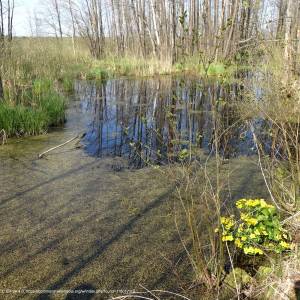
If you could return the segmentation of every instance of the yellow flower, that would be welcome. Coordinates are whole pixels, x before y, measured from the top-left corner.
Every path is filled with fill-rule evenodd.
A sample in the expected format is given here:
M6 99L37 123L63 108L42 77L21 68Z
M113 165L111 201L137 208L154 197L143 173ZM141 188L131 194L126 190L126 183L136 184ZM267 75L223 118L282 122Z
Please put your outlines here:
M261 234L259 230L257 229L255 229L254 232L255 235L258 236Z
M253 207L261 205L260 204L260 200L256 199L255 200L249 199L248 201L247 199L246 205L250 207Z
M254 225L255 226L258 222L258 220L254 218L248 217L250 218L245 218L246 223L249 225Z
M242 233L244 230L244 224L240 224L238 228L238 233Z
M251 233L250 236L251 239L255 239L256 237L257 236L253 233Z
M254 247L250 246L248 247L244 247L243 249L245 254L254 255L258 254L261 255L263 254L263 251L261 249Z
M240 209L244 207L246 203L246 199L241 199L236 202L236 207Z
M219 228L215 228L214 232L217 233L219 232Z
M282 241L279 243L281 247L288 249L290 249L291 245L288 243L284 241Z
M243 213L241 213L241 220L246 220L248 217L248 215Z
M261 249L257 248L255 248L256 255L257 254L262 255L263 253L263 251Z
M229 230L233 227L235 223L234 222L234 221L230 219L229 221L228 219L228 222L225 226L226 229Z
M233 241L234 239L232 235L226 235L222 237L222 241Z
M238 248L242 248L243 246L243 244L240 239L237 239L235 240L235 244Z
M264 199L260 199L260 204L261 208L266 208L268 206Z
M221 217L220 219L221 223L225 228L226 230L230 230L234 225L235 223L233 219L233 217Z
M227 225L227 218L226 217L222 217L220 218L221 224L225 225L226 223Z

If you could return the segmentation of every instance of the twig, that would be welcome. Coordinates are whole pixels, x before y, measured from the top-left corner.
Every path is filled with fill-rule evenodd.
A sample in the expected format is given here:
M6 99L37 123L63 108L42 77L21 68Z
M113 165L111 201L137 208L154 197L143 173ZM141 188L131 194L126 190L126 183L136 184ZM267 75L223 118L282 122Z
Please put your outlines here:
M295 218L300 216L300 211L291 216L282 221L281 224L285 224L294 218Z
M154 297L154 300L159 300L159 298L152 292L142 285L140 283L140 286Z
M235 273L234 266L231 254L230 255L230 251L227 243L226 241L226 247L229 257L232 269L234 280L237 296L238 300L240 300L240 292L239 287L237 283L236 275ZM224 231L224 228L223 229Z
M81 136L84 136L84 134L80 134L76 135L76 136L61 144L51 148L38 155L39 160L40 159L46 155L48 153L54 150L64 146L69 143L79 138L79 139L83 137Z

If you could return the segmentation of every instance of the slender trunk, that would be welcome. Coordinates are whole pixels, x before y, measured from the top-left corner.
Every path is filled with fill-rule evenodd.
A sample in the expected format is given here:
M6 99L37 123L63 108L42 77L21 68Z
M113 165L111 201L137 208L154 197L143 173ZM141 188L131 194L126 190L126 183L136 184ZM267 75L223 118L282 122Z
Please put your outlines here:
M0 39L4 39L4 20L3 5L2 0L0 0L0 16L1 20L0 25Z
M232 14L232 24L231 24L228 38L226 42L224 53L224 57L227 57L232 49L233 48L229 46L233 43L232 42L233 37L235 26L236 28L236 22L238 10L239 2L238 0L235 0L234 5L233 11Z
M100 35L101 51L101 56L102 56L104 52L105 40L104 30L103 23L103 18L102 9L101 0L99 0L98 5L99 13L98 11L99 21L99 27Z
M11 17L10 18L11 13L10 0L8 0L7 3L7 33L8 41L10 36L10 31Z
M154 30L154 34L156 39L156 53L159 53L160 51L160 38L158 30L157 22L157 18L154 4L154 0L150 0L152 13L152 17Z
M280 0L279 7L278 23L277 26L276 39L278 39L282 38L284 25L284 22L286 10L286 0Z
M3 86L2 77L0 73L0 101L3 101L4 99L4 93Z
M75 28L75 23L73 10L71 0L68 0L69 10L71 18L72 24L72 44L74 57L76 57L76 53L75 38L76 33Z
M286 78L288 82L289 80L291 75L292 69L292 46L291 35L292 15L292 0L287 0L287 9L285 27L285 41L284 56L286 63Z
M133 16L135 23L137 31L138 38L141 51L143 57L145 57L144 48L143 46L142 35L139 20L136 10L135 5L133 0L131 0L131 5Z
M61 17L60 10L58 2L58 0L54 0L54 4L57 18L59 33L61 40L63 36L62 28L61 19Z
M173 65L176 61L176 26L176 1L174 0L172 2L172 25L173 29L172 42L172 63Z

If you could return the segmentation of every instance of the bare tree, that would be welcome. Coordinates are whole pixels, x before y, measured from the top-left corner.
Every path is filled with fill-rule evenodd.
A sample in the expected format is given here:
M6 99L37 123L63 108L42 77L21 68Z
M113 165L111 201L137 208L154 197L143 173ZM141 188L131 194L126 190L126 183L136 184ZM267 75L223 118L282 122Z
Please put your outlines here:
M119 56L124 56L132 53L137 56L147 57L153 55L160 59L167 59L173 63L187 54L192 55L198 55L203 52L210 60L234 58L236 53L249 49L255 45L254 40L265 35L266 23L268 18L273 18L273 34L279 39L290 41L297 40L299 33L299 23L300 9L299 0L213 0L55 0L51 0L51 12L48 19L57 36L63 37L63 27L66 15L70 16L68 26L72 31L73 54L76 55L75 44L76 34L80 35L88 44L92 55L97 58L103 57L104 53L108 53ZM285 49L286 55L295 55L299 46L299 42L284 43L293 47Z
M58 26L60 38L64 37L63 36L62 26L61 15L60 7L58 1L59 0L51 0L53 1L53 5L55 9L56 15Z
M68 0L67 5L68 3L68 9L70 14L72 26L72 41L73 53L75 57L76 55L76 49L75 40L76 34L75 19L74 14L72 1L70 0Z
M13 40L12 39L13 33L13 22L14 14L15 4L14 0L7 0L7 36L9 41Z

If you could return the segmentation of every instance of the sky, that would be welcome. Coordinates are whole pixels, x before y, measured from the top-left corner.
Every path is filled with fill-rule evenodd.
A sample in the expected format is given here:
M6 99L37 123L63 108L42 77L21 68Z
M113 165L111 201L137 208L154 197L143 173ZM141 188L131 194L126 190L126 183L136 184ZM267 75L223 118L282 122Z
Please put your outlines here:
M29 16L33 14L34 9L37 9L44 0L16 0L15 14L14 19L14 34L18 36L27 36L31 34L30 29L29 20Z

